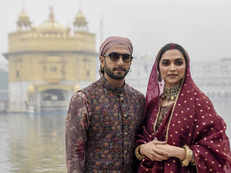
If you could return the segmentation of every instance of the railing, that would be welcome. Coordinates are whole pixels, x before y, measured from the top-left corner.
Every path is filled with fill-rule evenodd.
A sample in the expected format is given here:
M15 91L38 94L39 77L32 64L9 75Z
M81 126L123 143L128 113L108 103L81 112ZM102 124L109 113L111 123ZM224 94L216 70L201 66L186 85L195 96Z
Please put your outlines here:
M41 103L41 107L66 107L68 104L68 102L64 101L42 101Z

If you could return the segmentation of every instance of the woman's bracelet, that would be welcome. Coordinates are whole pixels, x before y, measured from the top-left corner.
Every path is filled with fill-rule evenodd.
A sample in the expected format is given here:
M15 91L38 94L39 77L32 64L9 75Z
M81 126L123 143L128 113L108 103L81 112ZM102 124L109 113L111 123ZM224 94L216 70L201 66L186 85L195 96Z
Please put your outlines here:
M194 155L192 153L192 158L190 163L191 163L192 166L195 166L196 165Z
M138 160L142 160L146 157L140 153L140 149L141 145L140 145L138 146L137 146L135 150L135 154Z
M186 145L183 146L183 147L185 151L185 156L184 160L181 161L182 166L184 167L188 166L191 161L192 161L193 151Z

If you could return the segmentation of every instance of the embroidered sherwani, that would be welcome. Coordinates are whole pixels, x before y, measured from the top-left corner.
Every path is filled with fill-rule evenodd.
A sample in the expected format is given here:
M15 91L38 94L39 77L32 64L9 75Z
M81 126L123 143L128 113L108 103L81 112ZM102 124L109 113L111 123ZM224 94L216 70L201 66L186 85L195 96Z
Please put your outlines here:
M143 120L144 100L144 96L139 92L126 84L121 88L113 88L103 77L86 88L75 93L71 100L66 121L66 157L68 173L130 173L134 172L134 159L135 137L137 130L139 130L140 125Z

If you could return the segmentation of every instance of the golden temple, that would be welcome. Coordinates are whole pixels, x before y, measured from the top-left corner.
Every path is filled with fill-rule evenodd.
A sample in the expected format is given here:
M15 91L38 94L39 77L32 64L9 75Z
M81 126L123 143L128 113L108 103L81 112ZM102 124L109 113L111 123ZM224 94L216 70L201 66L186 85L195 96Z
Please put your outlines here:
M25 10L23 10L18 17L17 23L17 28L15 32L9 33L8 38L8 52L2 55L8 60L9 82L9 112L23 112L28 111L37 112L53 110L66 109L73 91L85 86L96 79L96 61L97 57L96 48L96 35L88 31L88 23L81 10L78 11L76 17L74 18L72 27L66 27L55 20L53 8L50 8L48 19L38 26L33 26L31 21Z

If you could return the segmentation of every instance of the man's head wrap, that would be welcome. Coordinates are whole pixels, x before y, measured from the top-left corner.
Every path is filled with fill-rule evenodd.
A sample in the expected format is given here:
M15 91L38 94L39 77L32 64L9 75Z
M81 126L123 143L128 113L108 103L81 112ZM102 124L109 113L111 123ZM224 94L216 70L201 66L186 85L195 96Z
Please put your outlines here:
M122 47L123 47L129 51L130 55L132 55L133 51L133 47L131 42L128 38L116 36L113 36L109 37L101 44L100 49L100 56L106 55L105 54L107 51L108 50L112 47L117 47L115 46Z

